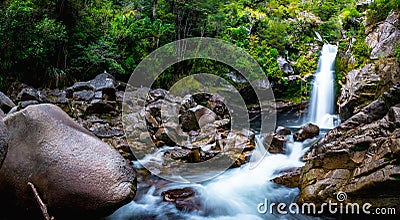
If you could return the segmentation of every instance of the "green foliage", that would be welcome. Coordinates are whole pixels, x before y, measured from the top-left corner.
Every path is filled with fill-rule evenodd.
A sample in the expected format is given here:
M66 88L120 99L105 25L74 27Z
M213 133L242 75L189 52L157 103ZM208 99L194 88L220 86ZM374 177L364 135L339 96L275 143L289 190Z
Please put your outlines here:
M66 30L64 25L54 19L50 18L45 15L41 16L37 14L33 4L31 1L16 0L11 2L9 6L1 10L0 19L0 52L0 70L6 76L12 76L17 79L38 80L48 80L51 74L48 70L50 67L57 68L57 64L53 54L57 54L61 47L66 41Z
M369 9L367 12L367 19L368 23L375 23L379 21L384 20L392 9L396 9L399 10L400 8L400 1L396 0L375 0L370 4Z
M60 86L67 80L86 80L105 70L114 74L119 80L126 80L141 61L154 50L173 41L190 37L214 37L231 42L247 51L262 67L267 77L277 85L277 91L286 98L301 101L309 89L301 86L301 80L289 80L287 74L280 70L277 61L278 56L288 57L294 68L294 74L304 77L315 72L319 56L315 47L326 41L333 43L341 38L341 31L345 30L349 36L356 36L357 42L351 49L356 57L358 65L367 62L368 49L361 42L363 28L359 20L362 14L356 10L355 0L309 0L305 1L283 0L270 0L266 1L248 0L229 1L217 0L166 0L150 1L136 0L132 1L122 0L85 1L79 0L59 1L41 0L10 0L2 2L0 18L0 85L8 80L20 80L45 86ZM202 72L212 73L227 78L226 73L234 70L220 63L208 60L191 60L182 62L167 69L156 82L155 86L167 88L186 75ZM390 6L383 5L386 12L388 8L399 7L395 0L377 0L368 13L374 16L375 9L387 2ZM322 43L316 38L316 31L322 36ZM238 59L237 63L246 67L247 64ZM346 64L339 74L343 77Z

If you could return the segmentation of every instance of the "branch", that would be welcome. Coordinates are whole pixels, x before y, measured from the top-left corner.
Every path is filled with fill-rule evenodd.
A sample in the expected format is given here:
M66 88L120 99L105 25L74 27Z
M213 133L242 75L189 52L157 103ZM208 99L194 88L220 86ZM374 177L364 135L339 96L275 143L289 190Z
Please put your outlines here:
M37 201L39 205L45 220L54 220L54 217L50 217L48 213L46 205L44 204L39 195L34 185L30 182L28 182L28 184L31 188Z

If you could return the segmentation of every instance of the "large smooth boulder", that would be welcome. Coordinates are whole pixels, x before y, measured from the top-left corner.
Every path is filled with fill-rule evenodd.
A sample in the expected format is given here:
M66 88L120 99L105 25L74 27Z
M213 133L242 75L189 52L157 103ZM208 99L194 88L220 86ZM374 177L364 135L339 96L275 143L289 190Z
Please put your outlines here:
M86 219L110 214L118 208L134 198L136 190L136 174L132 167L128 165L121 155L114 149L77 124L65 113L59 107L49 104L29 106L25 109L7 116L4 120L7 129L9 133L8 152L0 171L0 200L3 214L8 214L14 217L20 215L26 218L41 218L40 210L31 190L27 183L31 182L35 185L41 198L47 206L50 214L57 219L68 218L77 218Z

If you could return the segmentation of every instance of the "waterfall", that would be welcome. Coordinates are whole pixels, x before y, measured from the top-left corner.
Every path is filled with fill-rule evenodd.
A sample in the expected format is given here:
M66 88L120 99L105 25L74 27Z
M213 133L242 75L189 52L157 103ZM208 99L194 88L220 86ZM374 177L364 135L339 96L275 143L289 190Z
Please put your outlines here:
M335 59L337 52L337 46L329 44L324 44L319 61L317 72L314 79L311 100L311 104L309 108L309 120L313 123L317 124L320 128L333 128L337 119L337 116L333 115L335 109L334 108L335 97L334 90L334 67Z

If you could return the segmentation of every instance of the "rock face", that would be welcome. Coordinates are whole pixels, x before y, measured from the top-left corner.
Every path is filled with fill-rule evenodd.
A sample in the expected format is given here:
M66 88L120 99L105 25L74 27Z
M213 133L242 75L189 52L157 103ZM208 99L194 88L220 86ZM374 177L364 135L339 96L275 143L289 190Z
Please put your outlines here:
M342 88L341 95L339 99L339 112L342 120L346 120L358 112L364 107L381 95L397 82L400 81L400 68L399 64L396 60L396 58L386 58L380 63L366 65L360 69L350 71L346 77L346 84Z
M370 56L371 59L375 59L389 57L393 56L396 50L396 46L400 43L400 12L398 11L392 10L389 14L385 21L381 23L379 23L375 26L366 28L366 33L367 35L366 42L372 50Z
M315 146L303 158L306 162L301 179L299 203L310 202L320 204L336 197L336 193L341 191L347 193L348 198L345 202L371 203L375 207L395 207L399 212L400 203L398 199L400 195L399 181L400 173L400 94L400 84L397 84L379 99L366 106L346 121L331 131Z
M13 216L19 213L23 215L28 213L31 219L31 213L40 215L37 204L27 183L30 182L34 184L51 214L57 219L66 216L77 218L86 218L105 215L111 213L119 207L133 199L136 191L136 175L132 167L128 165L121 155L110 146L101 141L88 131L80 126L58 107L50 104L29 106L23 110L8 116L3 120L9 133L9 150L0 171L0 198L3 210L10 210Z
M294 169L286 170L281 173L281 176L272 179L273 182L278 184L283 185L294 188L295 187L299 187L301 172L302 174L302 168L296 168Z

